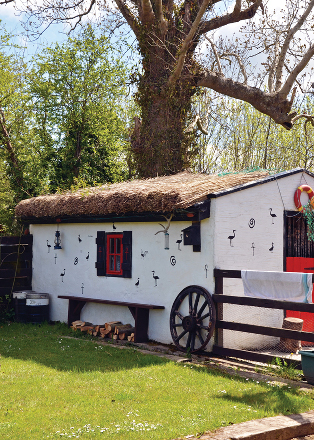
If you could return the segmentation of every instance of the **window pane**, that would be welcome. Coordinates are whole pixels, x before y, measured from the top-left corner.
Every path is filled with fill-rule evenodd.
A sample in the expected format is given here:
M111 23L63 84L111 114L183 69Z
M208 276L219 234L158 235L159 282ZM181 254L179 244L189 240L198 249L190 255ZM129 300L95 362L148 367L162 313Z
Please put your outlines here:
M111 255L110 258L110 270L114 271L115 270L114 263L114 255Z
M120 261L120 255L117 255L116 258L116 271L120 271L120 266L121 268Z
M122 239L118 238L116 240L116 253L120 253L121 245L121 240Z
M114 254L114 238L110 238L110 254Z

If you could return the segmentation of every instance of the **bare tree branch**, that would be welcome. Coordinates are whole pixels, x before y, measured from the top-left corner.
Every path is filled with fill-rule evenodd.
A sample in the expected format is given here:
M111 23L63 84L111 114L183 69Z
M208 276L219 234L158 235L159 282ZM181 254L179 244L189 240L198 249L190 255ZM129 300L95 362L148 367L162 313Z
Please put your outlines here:
M244 78L244 82L242 83L247 84L248 79L245 67L242 61L240 56L239 55L235 53L225 52L219 57L222 59L224 58L229 59L226 57L232 56L236 58L238 62L240 69Z
M160 24L160 30L162 35L164 35L166 33L167 27L167 23L164 17L163 13L163 9L162 0L155 0L156 12L156 17Z
M287 129L291 129L293 125L293 119L296 114L291 112L291 101L283 98L278 94L272 94L266 93L255 87L249 86L217 74L211 72L207 72L198 81L197 85L207 87L212 89L227 96L241 100L249 103L262 113L268 115L277 123L282 125Z
M217 51L216 47L213 41L205 35L205 39L211 44L212 48L212 49L214 53L218 68L219 74L223 75L222 68L220 61L220 58Z
M190 133L193 132L194 129L197 124L198 129L205 135L208 135L208 131L203 127L199 114L197 114L191 124L189 124L189 125L185 131L186 133Z
M274 58L271 66L270 67L268 78L268 89L271 94L274 90L274 78L275 70L278 64L279 54L279 34L280 33L276 32L275 43Z
M126 4L123 0L114 0L119 10L133 31L137 38L139 38L140 34L139 29L137 25L137 21L136 19L129 9Z
M194 21L188 34L183 42L178 54L177 62L173 72L169 77L167 85L168 87L172 86L179 77L181 73L185 60L186 54L193 39L197 31L202 18L208 6L211 2L211 0L203 0L202 4Z
M281 89L277 91L283 98L287 97L296 79L299 74L307 65L311 59L314 54L314 44L310 46L310 47L301 60L291 72L288 77L285 83Z
M234 23L252 18L256 13L259 7L263 8L263 0L252 0L255 2L251 6L244 10L239 12L238 10L237 3L232 13L226 14L227 15L218 16L211 20L204 22L200 27L199 34L203 34L216 29L220 28L229 24Z
M283 68L287 52L291 41L296 32L299 30L304 23L307 17L308 17L314 6L314 0L311 0L307 7L305 11L296 24L293 28L291 28L286 37L281 50L278 61L278 64L276 68L276 88L275 86L276 91L280 90L282 83Z

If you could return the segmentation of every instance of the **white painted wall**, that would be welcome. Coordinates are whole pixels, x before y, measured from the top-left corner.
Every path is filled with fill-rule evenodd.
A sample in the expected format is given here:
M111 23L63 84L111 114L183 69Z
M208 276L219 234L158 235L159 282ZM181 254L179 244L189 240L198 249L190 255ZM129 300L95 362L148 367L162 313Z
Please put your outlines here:
M214 267L224 269L283 270L283 210L294 210L293 194L299 185L307 183L314 188L314 179L306 175L305 179L299 173L278 180L212 199L211 210L211 217L201 222L201 253L193 252L193 247L181 245L179 250L175 240L180 239L181 230L191 225L191 222L172 222L169 230L170 238L170 250L164 250L164 233L154 235L162 227L157 223L115 223L116 232L132 230L132 278L97 277L95 268L97 231L113 232L112 223L94 224L59 224L63 250L52 250L56 225L31 225L31 232L34 236L33 251L33 290L50 294L51 320L67 321L68 300L57 299L57 295L68 295L163 305L166 310L151 310L149 321L149 338L165 343L172 343L169 326L170 311L175 298L183 288L194 284L206 288L210 293L214 293L214 283L213 272ZM113 320L120 320L125 323L133 323L132 315L126 307L87 303L82 311L81 318L98 325ZM224 312L225 319L276 326L281 326L283 316L282 312L258 309L252 312L252 308L238 307L237 311L226 304ZM225 331L225 345L234 348L254 348L269 343L269 338L258 337L258 345L257 336ZM243 295L242 280L225 280L225 294ZM236 234L231 246L228 238L235 229ZM153 269L159 279L156 287L152 273ZM302 203L307 203L309 197L302 193ZM255 219L255 226L250 229L249 224L251 218ZM272 224L270 209L277 215ZM172 266L170 262L171 255L175 257L176 265ZM47 240L52 247L48 253ZM147 251L146 257L140 256L143 251ZM269 251L274 242L274 252ZM134 285L139 277L139 287ZM65 269L65 277L59 276ZM78 264L73 263L77 256ZM205 264L208 268L206 278ZM252 242L255 247L253 256ZM82 241L77 240L79 234Z
M302 184L307 184L314 188L314 179L307 175L303 178L302 173L293 175L217 198L212 201L211 218L215 218L215 237L214 266L221 269L277 271L283 271L284 221L284 210L295 210L294 199L294 194L298 186ZM224 319L246 323L281 327L283 318L283 312L269 309L224 305ZM278 339L230 331L224 331L224 343L226 347L240 349L262 347L278 341ZM224 294L243 296L243 290L242 281L238 279L224 279ZM307 194L302 193L301 200L303 204L309 203ZM237 230L231 246L227 236L233 236L233 230ZM255 226L251 228L249 226L251 218L255 220ZM270 214L270 207L276 216L273 220ZM253 252L252 243L254 243L254 256ZM273 251L268 250L273 247Z
M112 223L94 224L59 224L62 243L62 250L52 250L56 225L31 225L31 232L33 236L33 290L50 293L51 319L67 322L68 300L58 299L57 295L67 295L162 305L165 306L165 310L151 310L149 320L149 339L167 343L172 343L169 325L170 312L173 302L182 289L195 283L212 291L213 238L208 231L209 220L204 220L201 227L202 243L202 252L195 253L192 246L184 246L182 241L179 251L176 241L180 238L181 230L191 225L191 222L172 222L169 231L170 250L164 250L164 233L154 235L162 227L157 223L115 223L116 232L132 230L132 278L98 277L95 267L96 255L96 241L97 231L113 232ZM127 307L87 303L81 314L82 319L98 324L102 324L107 321L120 320L124 323L134 323L133 318ZM175 267L170 262L170 256L176 257ZM152 272L159 277L156 287ZM52 246L48 253L47 240ZM140 255L143 251L147 251L145 258ZM205 263L209 268L206 278ZM134 286L138 278L140 282L138 287ZM73 263L77 256L78 264ZM77 240L79 234L82 241ZM89 252L89 260L85 259ZM65 268L65 276L61 275ZM82 294L82 283L84 287Z

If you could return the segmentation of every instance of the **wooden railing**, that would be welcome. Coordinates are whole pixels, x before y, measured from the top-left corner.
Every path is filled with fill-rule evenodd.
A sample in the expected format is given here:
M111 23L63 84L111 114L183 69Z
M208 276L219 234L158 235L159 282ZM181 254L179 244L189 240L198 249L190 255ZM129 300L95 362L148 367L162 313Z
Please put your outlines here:
M230 356L267 363L271 361L275 357L279 355L273 356L253 351L233 349L224 347L224 335L223 330L231 330L269 336L280 337L314 343L314 333L310 332L291 330L266 326L249 324L224 320L223 304L231 304L286 310L314 313L314 304L309 304L278 300L254 298L242 296L224 295L223 278L241 278L241 270L228 270L214 269L215 285L215 294L212 296L217 305L216 337L215 344L213 348L213 354L225 356Z

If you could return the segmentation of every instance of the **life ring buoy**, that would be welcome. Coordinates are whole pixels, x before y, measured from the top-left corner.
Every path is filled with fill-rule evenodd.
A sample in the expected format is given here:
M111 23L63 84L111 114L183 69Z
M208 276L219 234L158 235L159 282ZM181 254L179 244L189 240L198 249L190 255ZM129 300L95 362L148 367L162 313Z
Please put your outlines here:
M299 212L300 211L304 211L305 208L304 207L301 203L300 197L302 192L305 191L308 195L310 201L314 195L314 193L311 187L307 185L300 185L295 192L294 197L294 201L295 205Z

